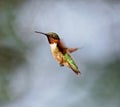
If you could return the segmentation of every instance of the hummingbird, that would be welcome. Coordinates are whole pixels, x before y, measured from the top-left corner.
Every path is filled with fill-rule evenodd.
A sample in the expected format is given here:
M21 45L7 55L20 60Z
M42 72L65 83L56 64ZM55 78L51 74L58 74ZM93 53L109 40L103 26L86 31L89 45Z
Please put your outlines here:
M51 51L53 56L60 65L61 66L66 66L73 70L76 75L77 73L77 76L80 72L78 68L78 67L73 59L70 54L71 53L79 49L77 48L67 48L61 40L59 36L57 36L59 35L53 32L43 33L44 32L35 31L35 33L37 33L42 34L46 36L50 45Z

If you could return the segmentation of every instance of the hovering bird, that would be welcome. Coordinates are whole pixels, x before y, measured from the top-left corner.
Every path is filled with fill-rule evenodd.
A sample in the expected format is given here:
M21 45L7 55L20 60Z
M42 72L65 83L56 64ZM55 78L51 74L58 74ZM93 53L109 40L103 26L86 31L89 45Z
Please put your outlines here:
M76 74L78 75L80 72L76 64L70 55L70 53L71 53L79 49L77 48L67 48L62 42L58 35L59 34L57 34L53 32L46 33L35 31L35 33L37 33L42 34L46 36L50 45L51 51L53 56L60 65L60 66L64 66L64 65L72 69L75 73Z

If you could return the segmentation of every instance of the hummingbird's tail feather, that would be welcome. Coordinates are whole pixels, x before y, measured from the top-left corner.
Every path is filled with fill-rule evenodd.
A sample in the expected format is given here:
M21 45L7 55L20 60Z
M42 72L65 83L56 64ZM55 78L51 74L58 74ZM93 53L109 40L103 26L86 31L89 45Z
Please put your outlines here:
M74 69L71 67L70 67L77 76L80 72L81 73L78 69Z

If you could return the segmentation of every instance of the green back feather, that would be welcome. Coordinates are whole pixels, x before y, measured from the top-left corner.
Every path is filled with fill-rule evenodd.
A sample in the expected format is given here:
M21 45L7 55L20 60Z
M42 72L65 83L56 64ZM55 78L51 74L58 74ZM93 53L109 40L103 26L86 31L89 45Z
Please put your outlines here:
M76 71L79 71L77 66L74 61L68 53L66 53L65 56L65 58L70 65L71 68Z

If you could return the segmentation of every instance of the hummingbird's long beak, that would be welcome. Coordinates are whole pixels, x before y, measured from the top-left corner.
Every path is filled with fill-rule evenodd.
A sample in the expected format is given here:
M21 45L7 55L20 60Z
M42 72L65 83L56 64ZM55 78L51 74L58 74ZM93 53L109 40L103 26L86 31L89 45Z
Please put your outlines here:
M38 33L48 36L47 34L42 32L36 31L34 32L37 33Z

